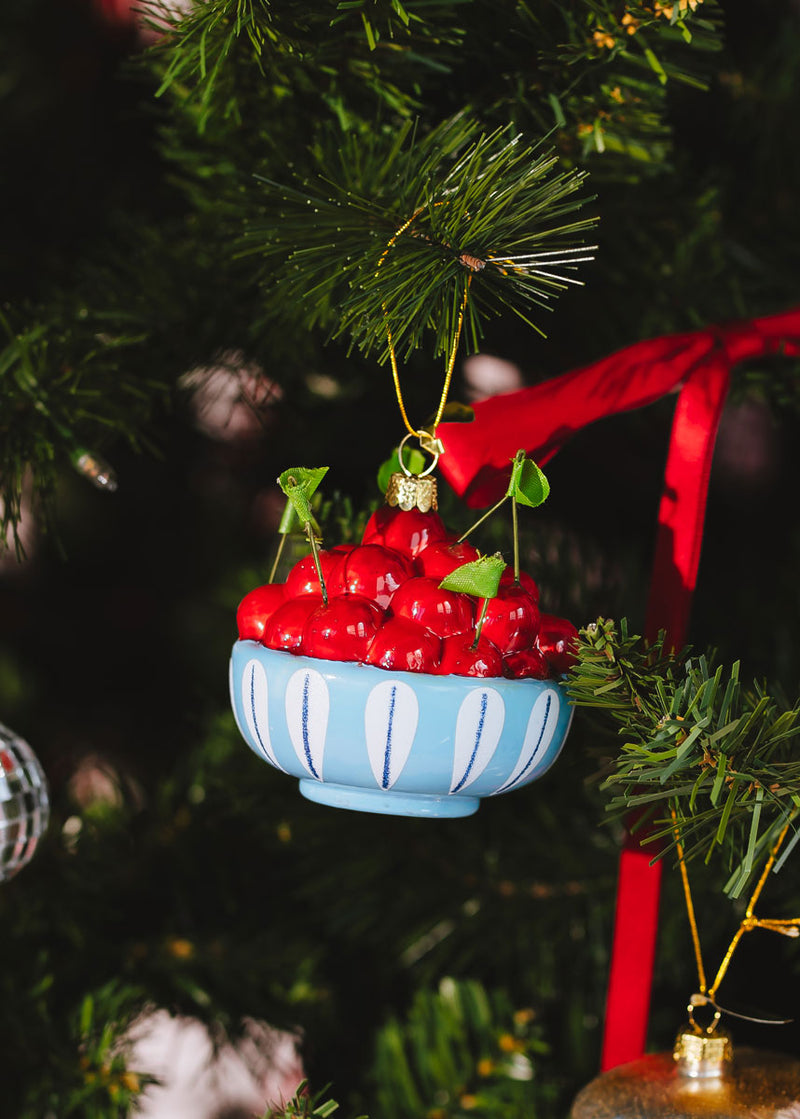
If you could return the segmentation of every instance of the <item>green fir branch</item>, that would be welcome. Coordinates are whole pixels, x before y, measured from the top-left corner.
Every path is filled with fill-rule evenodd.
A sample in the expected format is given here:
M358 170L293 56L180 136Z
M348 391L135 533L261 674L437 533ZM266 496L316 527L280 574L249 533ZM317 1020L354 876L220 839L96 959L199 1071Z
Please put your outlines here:
M420 72L448 73L464 31L452 18L455 5L447 0L424 0L404 5L398 0L331 0L311 7L294 0L205 0L185 12L177 12L162 0L146 0L142 10L159 37L146 59L159 75L158 96L170 91L194 114L194 127L202 134L220 119L244 124L244 113L261 90L272 93L272 107L285 111L287 98L300 95L304 101L313 90L326 116L332 111L343 127L351 126L354 98L375 95L395 112L407 115L412 104L418 104L418 90L413 91ZM410 78L401 86L397 78L405 71Z
M326 1119L338 1111L339 1105L333 1100L326 1098L327 1088L313 1095L309 1091L307 1081L301 1081L291 1099L277 1106L270 1107L264 1114L263 1119ZM358 1119L367 1119L364 1115Z
M421 1116L436 1116L440 1119L466 1119L471 1114L508 1119L524 1119L552 1098L537 1076L537 1061L548 1053L532 1008L513 1009L504 995L489 991L477 981L444 978L436 991L418 990L405 1020L390 1019L377 1036L374 1072L376 1084L374 1113L384 1119L417 1119Z
M591 159L593 174L616 177L624 166L628 177L664 172L671 154L671 131L666 119L666 90L671 83L704 90L708 85L706 58L722 49L722 16L715 0L681 11L678 3L658 8L652 3L628 3L623 7L611 0L573 0L567 3L549 1L518 7L519 35L537 53L536 84L529 91L525 105L539 128L557 127L559 150L584 162Z
M378 351L382 359L388 358L387 325L398 350L416 350L430 328L436 354L450 350L466 292L465 333L474 347L486 318L510 309L542 333L529 317L530 306L550 311L553 299L577 281L572 275L577 264L591 258L582 236L597 220L571 218L585 200L575 196L585 178L580 172L559 170L556 156L531 147L508 128L484 136L468 118L457 116L422 136L408 124L395 134L379 130L368 134L333 135L314 152L319 168L316 180L289 187L264 179L265 213L247 234L248 250L267 256L271 286L280 285L281 294L304 305L310 324L326 326L333 337L347 336L367 354Z
M19 550L18 532L27 499L47 505L53 492L58 466L69 460L75 465L87 451L93 458L110 433L126 436L134 446L141 435L140 423L151 407L153 397L164 389L155 380L119 375L119 363L139 349L144 338L124 316L82 313L71 307L72 321L64 320L50 308L51 321L45 321L45 309L18 309L0 315L0 550L13 540Z
M714 669L707 657L667 651L663 634L649 646L641 637L628 635L626 624L601 619L581 631L579 662L570 677L569 692L572 703L603 710L618 727L624 743L603 785L611 796L609 810L617 815L643 809L649 822L643 841L652 845L655 858L674 848L676 827L687 859L720 857L731 873L725 891L736 898L766 857L779 832L800 808L800 762L797 758L796 739L800 731L800 702L792 705L770 695L756 682L748 690L740 681L738 664Z
M309 7L294 0L284 0L279 5L270 0L205 0L186 11L177 11L162 0L146 0L143 6L144 16L160 37L150 56L162 69L161 84L157 91L158 97L174 87L189 96L198 106L198 131L203 131L212 112L221 103L220 88L224 89L225 115L238 115L238 104L231 90L231 80L236 63L252 67L262 76L269 66L273 80L277 77L286 58L295 55L302 59L303 49L301 39L310 33Z

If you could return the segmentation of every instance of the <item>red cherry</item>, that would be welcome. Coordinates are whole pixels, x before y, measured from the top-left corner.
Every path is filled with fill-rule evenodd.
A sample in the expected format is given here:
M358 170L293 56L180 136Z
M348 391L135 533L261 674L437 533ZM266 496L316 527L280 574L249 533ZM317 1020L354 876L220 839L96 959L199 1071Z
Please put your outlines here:
M529 593L536 603L539 601L539 588L536 582L528 573L521 571L519 585ZM514 585L514 573L513 566L507 566L501 577L500 582L500 587L506 587Z
M292 598L310 594L318 596L322 594L313 554L309 553L295 564L286 579L286 598ZM341 591L337 583L336 572L343 559L341 552L319 550L318 555L323 577L329 598Z
M369 647L366 660L368 664L387 669L431 673L436 671L441 657L441 640L432 632L421 625L404 617L393 617L388 619L375 635Z
M419 576L406 580L392 598L391 611L394 616L410 619L426 627L441 638L454 634L473 630L475 611L473 600L466 595L442 589L435 579Z
M306 622L309 616L322 602L321 595L306 594L286 601L276 610L265 627L262 643L269 648L286 650L295 653L300 653L302 637Z
M534 642L538 631L540 614L537 604L528 592L521 587L513 585L498 589L498 595L489 601L481 633L499 647L504 656L531 646Z
M261 640L268 620L286 598L284 584L267 584L251 590L242 600L237 608L236 619L239 639Z
M337 595L330 599L328 605L319 605L308 617L303 634L302 654L328 660L351 661L364 661L370 644L384 619L384 612L373 602L356 594Z
M413 568L410 560L387 548L374 543L355 547L344 559L338 573L342 593L362 596L375 602L383 609L387 608L393 595L400 585L413 575Z
M503 658L505 675L515 679L530 678L543 680L551 677L551 671L546 659L537 647L533 647L511 654Z
M443 541L450 538L443 521L433 509L424 513L417 509L406 511L384 505L371 516L364 531L362 543L384 544L406 556L414 557L424 548L434 541Z
M481 677L498 677L503 675L503 659L499 649L482 635L479 639L477 649L473 649L474 633L452 635L443 639L441 661L436 673L462 676Z
M431 544L419 552L415 560L416 567L420 573L439 582L452 572L455 568L465 563L478 559L480 554L477 549L467 542L455 542L439 541Z
M395 516L388 522L384 532L384 542L386 546L395 549L405 556L416 557L421 551L432 543L448 541L450 537L442 520L435 511L422 512L416 508L408 511L395 510Z
M559 675L567 672L577 661L576 653L579 641L577 628L568 620L554 615L542 614L536 644L548 662L552 674Z
M384 544L384 532L398 511L385 504L377 509L370 517L365 527L362 537L362 544L372 543Z

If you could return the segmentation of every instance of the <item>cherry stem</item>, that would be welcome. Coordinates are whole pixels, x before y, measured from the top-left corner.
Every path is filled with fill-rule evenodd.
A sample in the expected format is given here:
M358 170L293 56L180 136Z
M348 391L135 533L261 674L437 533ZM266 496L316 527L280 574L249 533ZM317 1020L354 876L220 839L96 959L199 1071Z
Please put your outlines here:
M514 558L514 581L515 585L520 585L520 567L518 526L517 505L517 499L512 495L512 512L513 534Z
M311 523L307 522L305 526L308 537L315 566L320 584L324 606L328 606L328 596L319 558L317 543Z
M479 616L476 625L476 629L475 638L471 646L471 650L477 650L478 644L482 628L488 607L489 601L489 597L482 599L482 604Z
M507 494L493 506L484 514L465 532L460 536L457 542L460 543L467 539L470 534L495 512L507 499L509 495Z
M268 581L269 585L273 583L286 541L286 535L282 533L280 540L269 576Z

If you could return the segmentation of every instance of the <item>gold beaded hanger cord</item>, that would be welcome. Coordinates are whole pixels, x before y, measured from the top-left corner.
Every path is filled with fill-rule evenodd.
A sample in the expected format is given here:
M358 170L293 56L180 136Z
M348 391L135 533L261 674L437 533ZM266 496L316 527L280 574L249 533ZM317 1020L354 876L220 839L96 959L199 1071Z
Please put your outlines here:
M436 438L436 430L441 420L447 401L469 296L471 277L468 273L464 294L459 312L451 350L447 360L443 387L435 417L429 429L415 429L409 420L402 392L396 353L386 304L382 303L393 382L399 408L407 433L400 445L398 455L402 473L392 473L386 493L387 503L407 511L415 507L424 512L437 508L437 487L435 478L429 476L435 467L442 450L442 445ZM417 438L422 450L433 456L433 461L422 474L412 474L403 460L403 449L407 441L413 437ZM378 270L398 239L424 211L425 207L420 207L391 237L378 263Z
M672 816L677 855L698 973L699 991L691 997L688 1007L690 1024L699 1032L711 1035L716 1028L724 1009L717 1004L717 992L726 974L737 946L745 933L756 928L764 928L792 937L800 937L800 918L778 920L755 917L754 910L777 859L778 854L787 836L796 812L792 813L774 845L748 903L743 917L731 941L710 987L708 987L703 961L697 923L683 849L678 830L676 813L673 808ZM713 1019L707 1027L702 1028L695 1022L694 1011L701 1006L711 1006L714 1011ZM725 1013L752 1021L780 1024L791 1020L760 1019L726 1010Z

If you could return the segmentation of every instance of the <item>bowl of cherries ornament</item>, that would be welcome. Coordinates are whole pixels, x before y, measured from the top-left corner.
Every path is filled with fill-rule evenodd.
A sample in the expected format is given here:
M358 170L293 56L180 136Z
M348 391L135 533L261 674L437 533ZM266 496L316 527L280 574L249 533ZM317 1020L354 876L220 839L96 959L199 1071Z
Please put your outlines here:
M300 792L309 799L328 805L384 814L439 817L466 816L476 811L482 798L516 790L541 776L556 761L573 716L560 680L574 660L575 627L567 620L541 613L535 580L498 555L482 557L471 544L448 533L426 486L389 487L386 504L370 517L360 544L320 548L309 499L326 470L298 468L280 475L290 508L306 529L311 551L292 568L285 581L255 588L241 601L237 613L238 636L230 662L231 699L238 727L249 747L268 764L299 779ZM507 498L530 506L546 498L548 485L537 466L520 453L515 459Z

